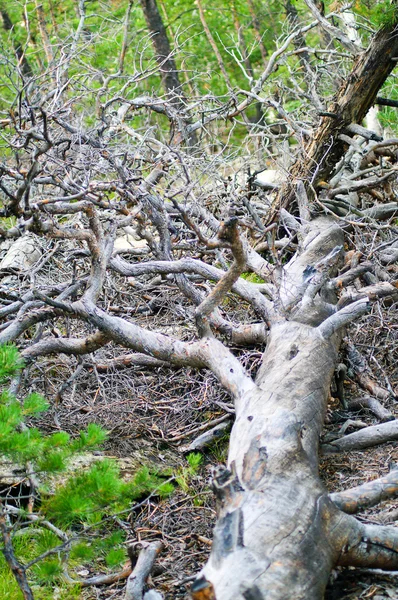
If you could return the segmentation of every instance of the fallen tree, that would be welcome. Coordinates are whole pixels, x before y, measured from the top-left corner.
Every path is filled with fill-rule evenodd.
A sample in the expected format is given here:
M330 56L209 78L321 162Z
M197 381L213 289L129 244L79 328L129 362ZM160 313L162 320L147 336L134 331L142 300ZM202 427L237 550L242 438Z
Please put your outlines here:
M4 239L14 239L29 231L38 239L49 239L65 248L64 280L49 286L34 280L46 260L51 260L51 253L29 267L23 277L30 278L28 289L14 291L11 284L2 283L0 343L19 341L27 364L51 353L77 356L93 354L111 344L134 351L118 360L148 366L170 365L210 370L234 400L235 419L229 445L228 463L213 475L219 513L209 560L191 588L194 600L322 599L333 566L361 566L370 568L398 569L398 535L395 528L366 525L350 515L343 498L328 495L318 475L318 448L344 328L370 310L372 302L397 296L396 281L371 260L360 262L361 256L345 256L346 233L361 227L380 228L378 219L390 219L398 212L398 203L389 202L388 209L374 213L368 199L360 205L357 193L375 192L382 198L376 208L385 209L388 190L383 186L396 179L395 139L383 141L359 125L396 63L398 42L392 26L377 33L366 51L359 55L351 73L303 146L284 186L270 206L252 203L253 194L239 190L245 200L243 220L237 200L213 213L207 206L208 191L201 186L191 144L186 154L182 146L169 146L160 140L139 135L125 122L126 109L121 116L106 110L114 104L159 112L159 100L108 98L102 104L101 126L93 131L77 125L73 115L66 115L62 76L55 77L60 87L46 95L38 86L4 125L9 128L10 143L19 150L16 163L6 161L1 165L2 217L18 219L12 226L1 230ZM152 292L161 282L180 293L182 320L190 323L189 335L184 338L154 330L138 321L142 307L138 301L132 319L126 307L121 316L114 316L108 296L107 277L127 278L147 298L149 314L155 314L157 296ZM264 351L256 377L253 377L229 346L258 345ZM262 76L247 95L250 98L222 115L237 119L253 100L269 103L258 95L280 54L276 51ZM231 293L250 309L250 319L229 318L225 305ZM242 231L250 216L269 253L265 257L255 250L254 240ZM52 334L55 322L78 323L85 327L85 335ZM184 114L184 125L194 131L207 123ZM395 437L396 421L379 426ZM254 281L241 276L249 270L262 279ZM383 486L392 482L380 479L378 493L383 498ZM121 251L115 242L133 238ZM289 251L283 256L277 252L277 241ZM161 101L162 114L168 114L167 98ZM310 25L291 35L301 38ZM50 324L49 336L37 326ZM130 139L139 139L139 152ZM8 265L3 275L14 274ZM352 497L365 492L352 490Z

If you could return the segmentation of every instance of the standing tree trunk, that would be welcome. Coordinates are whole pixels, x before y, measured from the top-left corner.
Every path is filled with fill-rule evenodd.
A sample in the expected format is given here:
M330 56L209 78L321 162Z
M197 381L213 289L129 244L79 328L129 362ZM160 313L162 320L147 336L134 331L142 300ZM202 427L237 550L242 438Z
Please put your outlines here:
M141 4L148 28L152 35L152 40L159 68L163 86L171 101L180 105L183 94L173 54L161 16L157 5L156 0L141 0Z
M173 134L173 139L174 143L179 142L180 138L184 139L188 146L194 146L197 142L195 133L187 133L186 128L189 123L189 118L185 115L186 105L186 99L179 78L178 72L171 47L163 21L157 5L156 0L141 0L141 5L149 31L152 35L152 41L156 57L159 67L162 83L168 100L173 107L176 113L175 122L178 122L177 132Z
M13 30L14 26L9 15L9 14L5 8L1 8L0 11L5 31L10 32L11 38L15 53L17 57L20 67L21 65L22 74L27 77L32 77L33 73L32 69L23 49L21 45L18 40L14 37Z
M230 92L233 87L229 76L225 66L224 61L206 20L205 14L201 0L197 0L196 3L198 7L200 19L205 33L207 38L216 58L218 65L223 76L225 82Z
M291 0L286 0L285 6L287 18L292 27L299 26L300 22L298 12L296 6L292 4ZM310 57L309 52L305 50L301 52L298 57L301 64L305 69L310 63ZM301 49L306 47L306 43L304 35L298 35L294 40L294 45L296 50Z
M169 17L167 12L167 8L164 0L159 0L159 4L162 10L163 14L163 18L167 24L167 29L173 43L174 47L178 47L178 41L175 33L173 30L172 26L169 21ZM195 96L195 91L190 78L189 72L184 67L184 54L182 57L182 65L180 70L180 74L184 79L184 84L187 88L191 96Z

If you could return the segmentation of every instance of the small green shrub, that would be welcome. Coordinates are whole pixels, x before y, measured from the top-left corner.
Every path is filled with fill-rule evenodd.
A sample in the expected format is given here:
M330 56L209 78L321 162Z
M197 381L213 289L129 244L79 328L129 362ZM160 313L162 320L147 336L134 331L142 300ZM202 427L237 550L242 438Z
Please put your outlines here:
M46 600L53 598L54 585L58 586L57 598L79 598L77 587L66 585L62 578L63 567L62 553L70 550L68 561L71 568L89 562L91 566L97 562L101 569L105 563L108 568L118 567L126 559L124 531L108 531L108 517L130 508L134 501L154 492L162 499L174 492L174 486L161 475L142 465L131 481L126 482L122 478L116 461L104 458L96 461L89 467L67 477L61 484L50 483L50 477L66 468L75 454L94 450L107 439L107 432L95 424L91 424L74 440L63 430L48 436L44 435L36 428L26 426L25 419L45 412L48 408L48 403L41 395L33 393L21 401L4 388L0 394L0 454L8 461L17 462L26 475L33 469L41 481L37 492L41 497L41 504L35 507L35 519L21 506L17 518L11 526L14 555L22 564L33 563L28 570L28 577L36 598ZM10 379L23 365L15 346L0 346L0 384L5 386ZM0 597L22 598L19 588L2 554L0 552ZM40 526L43 518L62 530L71 540L66 546L63 538ZM201 460L191 456L187 469L189 473L195 472ZM7 511L7 497L2 500Z

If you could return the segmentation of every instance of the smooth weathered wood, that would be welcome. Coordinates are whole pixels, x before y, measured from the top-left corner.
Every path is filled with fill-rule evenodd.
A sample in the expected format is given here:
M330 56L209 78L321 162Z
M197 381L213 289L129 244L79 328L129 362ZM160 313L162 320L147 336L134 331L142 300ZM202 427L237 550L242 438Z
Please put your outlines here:
M163 543L160 541L156 541L150 543L140 551L136 565L128 578L126 587L124 600L143 600L144 586L149 575L153 567L154 562L157 556L161 551L163 547Z
M219 471L213 480L218 503L218 517L211 556L192 587L192 598L213 598L217 600L302 600L323 598L330 570L334 565L398 566L397 534L377 528L369 528L339 510L330 499L318 477L318 459L319 441L331 382L344 326L368 309L369 299L365 297L341 308L334 289L323 285L337 269L343 255L344 235L339 222L332 217L321 217L308 223L307 194L310 200L319 181L328 180L344 151L344 142L338 137L351 123L360 123L373 103L379 89L395 65L393 59L398 52L398 40L388 28L377 34L369 47L357 60L350 75L306 146L303 155L292 168L289 183L282 188L270 213L268 223L272 222L281 208L290 206L294 199L298 181L304 182L304 190L300 188L300 212L307 217L298 233L300 245L297 253L281 271L276 306L280 318L271 319L267 345L254 387L235 399L236 418L231 434L227 468ZM378 551L382 540L383 552Z
M355 450L359 450L381 444L385 442L393 441L398 439L398 420L390 421L376 425L367 427L338 439L328 443L323 446L323 451L325 454Z
M398 470L394 469L389 474L342 492L331 493L330 497L336 506L340 509L349 514L354 514L360 511L378 504L390 498L398 497Z

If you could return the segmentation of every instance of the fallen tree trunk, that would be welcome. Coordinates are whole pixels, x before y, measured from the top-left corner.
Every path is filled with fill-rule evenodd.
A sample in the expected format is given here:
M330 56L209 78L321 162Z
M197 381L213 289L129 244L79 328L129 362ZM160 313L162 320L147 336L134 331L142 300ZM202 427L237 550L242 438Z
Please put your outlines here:
M231 435L228 467L216 476L214 485L219 504L219 518L215 529L213 549L208 563L193 588L193 598L200 598L199 589L212 589L216 600L249 599L322 598L331 568L339 562L342 550L349 542L350 529L356 531L351 523L347 529L346 518L330 500L318 477L318 448L331 380L335 368L340 340L340 327L347 318L341 311L326 318L311 305L307 312L302 306L297 310L302 321L312 320L311 324L288 321L281 317L272 323L266 348L254 388L247 391L236 403L236 419ZM318 235L307 235L302 255L292 260L286 271L285 281L293 285L284 289L282 300L285 306L295 306L302 293L297 283L311 264L317 263L322 252L327 252L341 242L341 229L330 219L322 217L313 224ZM366 310L367 302L362 300L350 306L350 319Z
M319 599L323 597L331 568L337 565L356 565L387 569L398 567L398 535L396 530L364 525L338 509L325 490L318 476L319 439L325 414L332 376L335 368L343 327L366 310L366 302L360 300L336 312L337 298L325 291L318 295L326 278L325 269L337 264L343 245L343 233L334 217L321 217L301 228L297 235L304 240L299 251L283 270L279 290L278 317L270 319L270 332L255 386L235 401L236 420L231 433L228 467L215 474L214 486L219 505L219 512L210 559L193 585L192 596L195 600L210 598L218 600L254 600ZM305 149L305 157L298 160L291 172L291 183L280 192L268 220L272 221L281 207L288 207L295 199L296 180L304 181L308 192L313 191L318 181L327 179L343 154L343 143L338 137L350 124L360 122L375 100L378 90L395 65L393 59L398 51L398 41L389 28L376 35L368 50L358 59L349 78L337 95L329 116L324 117Z
M221 469L214 479L215 492L219 503L219 515L210 559L192 589L193 599L212 597L218 600L268 600L322 598L332 566L353 564L387 569L398 566L398 531L390 529L387 533L375 526L370 529L342 512L335 506L318 478L318 459L319 441L332 377L336 365L342 327L366 310L368 303L362 299L325 318L317 307L300 302L295 314L303 321L311 320L310 324L280 318L271 323L267 346L255 384L236 400L236 420L232 430L227 469ZM295 306L300 289L297 283L311 266L319 261L319 252L326 252L341 241L341 229L330 219L322 217L313 223L318 235L310 233L303 244L303 253L288 264L285 280L295 285L283 291L282 300L284 306Z
M337 558L337 545L330 540L327 544L320 544L319 540L328 540L330 525L337 526L337 511L326 494L317 476L317 459L318 441L326 406L328 392L337 354L338 337L324 341L316 328L289 322L272 326L262 366L256 382L257 389L242 400L236 408L236 420L231 436L229 460L229 470L220 474L215 481L216 493L221 505L219 519L214 534L214 544L210 560L203 573L205 578L213 584L216 600L250 598L321 598L331 569Z

